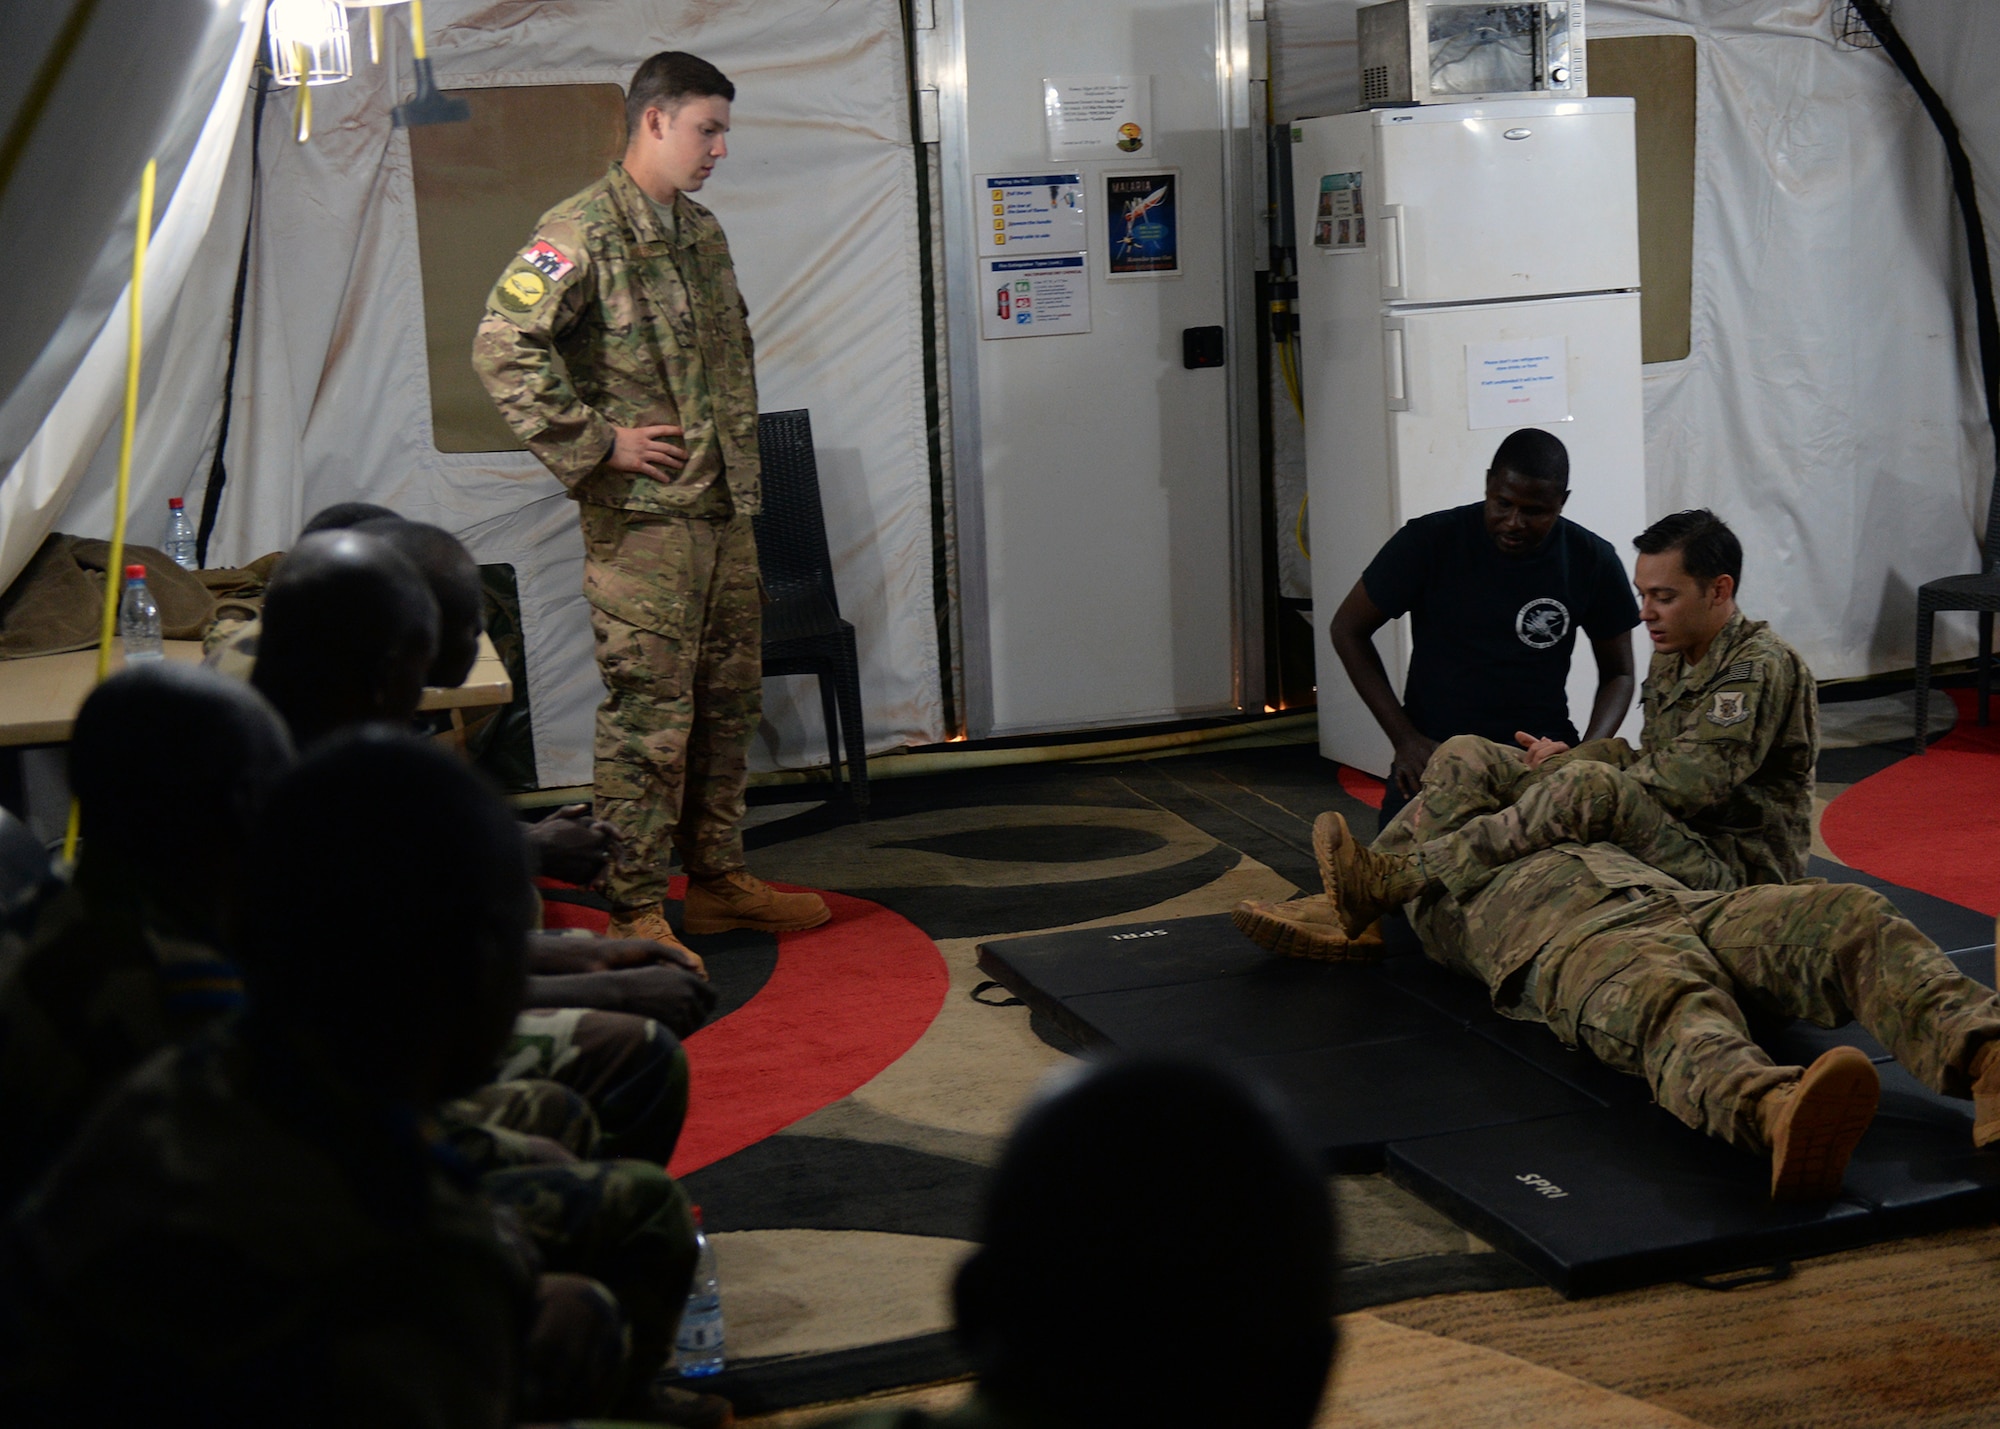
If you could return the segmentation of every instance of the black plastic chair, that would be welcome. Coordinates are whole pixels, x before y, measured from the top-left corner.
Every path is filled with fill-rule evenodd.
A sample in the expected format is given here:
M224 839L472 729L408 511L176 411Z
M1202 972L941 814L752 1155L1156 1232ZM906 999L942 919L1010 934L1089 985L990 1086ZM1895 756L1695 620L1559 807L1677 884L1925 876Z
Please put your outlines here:
M840 616L825 528L808 410L800 409L759 415L759 440L763 471L763 508L753 522L767 604L763 607L762 672L765 677L811 674L818 679L836 797L844 792L857 816L865 816L868 800L868 772L854 626ZM841 751L846 750L847 776L843 782Z
M1915 752L1923 754L1926 744L1934 617L1940 611L1971 610L1979 613L1980 654L1977 668L1978 724L1990 723L1994 614L2000 611L2000 480L1996 480L1990 497L1981 573L1930 580L1919 587L1915 661Z

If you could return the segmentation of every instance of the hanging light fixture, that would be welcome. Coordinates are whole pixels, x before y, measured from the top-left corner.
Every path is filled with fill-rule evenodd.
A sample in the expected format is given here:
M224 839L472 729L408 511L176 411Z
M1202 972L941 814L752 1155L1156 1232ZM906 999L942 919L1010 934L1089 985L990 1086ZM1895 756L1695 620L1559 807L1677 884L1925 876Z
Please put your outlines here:
M272 0L267 13L271 70L277 86L298 88L296 139L305 143L311 133L311 87L344 81L352 76L349 33L345 10L338 0Z
M372 64L380 64L382 55L383 21L383 9L391 4L405 3L405 0L342 0L347 9L364 9L368 10L370 47L370 59Z

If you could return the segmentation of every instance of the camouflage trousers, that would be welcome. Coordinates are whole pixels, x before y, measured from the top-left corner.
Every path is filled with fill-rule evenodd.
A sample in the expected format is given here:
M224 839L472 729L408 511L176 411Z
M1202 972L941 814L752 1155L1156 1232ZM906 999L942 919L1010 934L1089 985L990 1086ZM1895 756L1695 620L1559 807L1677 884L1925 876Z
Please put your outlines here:
M1742 885L1741 872L1662 806L1648 789L1611 764L1589 759L1575 759L1539 777L1531 772L1520 752L1477 736L1455 736L1439 745L1426 768L1420 797L1394 822L1404 829L1376 846L1419 853L1426 874L1459 898L1469 897L1490 881L1498 870L1532 854L1566 843L1612 843L1692 889L1726 891Z
M518 1085L519 1079L545 1079L581 1098L602 1135L587 1146L574 1145L568 1137L555 1135L580 1156L628 1157L663 1164L670 1160L685 1118L689 1093L687 1054L673 1033L652 1019L631 1014L579 1009L528 1010L519 1016L499 1067L500 1086Z
M1568 1044L1583 1047L1609 1066L1645 1077L1660 1105L1690 1126L1754 1152L1769 1151L1755 1106L1768 1091L1800 1076L1801 1067L1778 1065L1751 1037L1745 1010L1832 1028L1856 1019L1928 1087L1952 1095L1969 1096L1968 1066L1979 1046L2000 1035L2000 996L1965 976L1879 893L1853 884L1762 885L1708 897L1625 889L1630 915L1576 944L1548 948L1528 968L1521 1008L1545 1021Z
M541 1257L543 1271L586 1276L600 1283L615 1298L630 1337L621 1398L628 1404L636 1403L668 1353L694 1272L696 1253L692 1215L684 1192L660 1167L636 1161L621 1160L518 1167L489 1172L480 1181L488 1200L512 1214Z
M545 1152L526 1139L537 1136L557 1143L578 1157L594 1156L602 1139L597 1117L586 1097L568 1086L540 1077L525 1076L494 1082L439 1109L438 1121L445 1142L477 1172L539 1162Z
M691 874L717 875L743 867L741 834L748 750L761 718L761 588L752 524L747 517L653 516L587 505L582 508L586 555L586 593L590 601L598 664L609 694L597 713L594 774L596 814L621 828L626 846L607 876L607 896L621 909L658 903L666 894L670 846Z

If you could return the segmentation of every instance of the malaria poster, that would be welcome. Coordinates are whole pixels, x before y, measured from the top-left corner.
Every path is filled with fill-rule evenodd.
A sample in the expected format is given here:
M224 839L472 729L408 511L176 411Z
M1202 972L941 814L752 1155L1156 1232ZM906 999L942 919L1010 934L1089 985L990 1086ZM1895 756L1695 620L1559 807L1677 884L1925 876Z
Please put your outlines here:
M1118 172L1106 174L1105 233L1109 278L1176 275L1180 272L1177 194L1178 170L1138 174Z

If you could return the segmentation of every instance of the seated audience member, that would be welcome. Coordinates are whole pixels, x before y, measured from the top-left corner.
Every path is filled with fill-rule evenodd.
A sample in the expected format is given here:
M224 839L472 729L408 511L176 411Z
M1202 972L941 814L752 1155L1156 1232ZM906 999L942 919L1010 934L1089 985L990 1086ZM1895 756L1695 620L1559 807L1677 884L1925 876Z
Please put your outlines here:
M958 1273L954 1296L956 1332L977 1370L977 1390L968 1405L939 1417L912 1410L866 1413L839 1421L843 1429L1066 1429L1105 1425L1200 1429L1231 1425L1300 1429L1313 1423L1335 1353L1335 1233L1327 1182L1261 1098L1218 1068L1150 1056L1083 1067L1028 1111L1007 1145L988 1190L980 1248ZM1227 1372L1190 1374L1187 1350L1219 1314L1229 1324Z
M1739 540L1714 513L1698 509L1665 517L1635 539L1642 615L1656 652L1642 694L1645 716L1640 750L1612 738L1571 748L1558 741L1530 741L1525 753L1476 737L1456 737L1438 748L1423 778L1425 804L1441 791L1448 801L1398 834L1392 824L1371 849L1355 839L1339 814L1323 819L1315 835L1334 875L1328 886L1349 935L1357 935L1385 911L1435 888L1468 898L1498 871L1536 851L1569 842L1617 844L1689 888L1721 890L1796 880L1805 875L1818 744L1816 686L1803 660L1764 623L1747 620L1734 601L1743 558Z
M225 890L235 887L259 799L292 760L291 741L267 702L243 685L197 669L164 663L121 671L93 692L78 713L70 751L70 778L81 816L81 853L71 883L37 908L25 952L0 975L0 1190L0 1206L12 1204L46 1168L105 1094L141 1060L241 1005L242 987L236 967L220 952Z
M250 1003L245 1017L149 1060L105 1105L0 1237L0 1418L11 1424L109 1423L502 1426L512 1423L531 1302L530 1269L502 1237L476 1186L437 1145L430 1109L484 1081L519 1004L528 900L527 857L515 822L467 770L411 741L364 738L325 746L273 791L250 844L236 927Z
M562 969L561 975L532 977L527 994L529 1007L502 1063L507 1078L551 1078L589 1099L604 1134L603 1153L664 1163L670 1157L685 1115L688 1066L677 1036L701 1025L715 1000L696 957L684 949L633 939L589 947L599 966L579 965L578 938L536 938L534 961ZM437 604L419 571L380 535L345 530L308 537L287 557L270 583L253 683L268 694L303 743L354 724L378 721L407 729L433 660Z
M1415 792L1431 753L1448 737L1472 734L1511 745L1521 733L1576 744L1566 685L1579 629L1589 638L1599 679L1584 739L1612 736L1630 707L1635 682L1631 632L1640 619L1621 561L1609 541L1561 516L1569 494L1569 457L1561 439L1537 427L1509 433L1493 455L1482 502L1419 516L1406 523L1372 560L1330 621L1331 643L1357 693L1392 743L1394 754L1382 810L1383 823ZM1388 621L1408 612L1411 618L1412 656L1403 696L1399 702L1372 637Z
M1431 888L1406 909L1429 957L1485 983L1500 1013L1548 1025L1566 1045L1584 1048L1610 1067L1645 1077L1658 1104L1692 1127L1770 1160L1774 1200L1821 1201L1838 1195L1848 1159L1875 1115L1880 1083L1869 1057L1853 1047L1835 1047L1804 1068L1777 1063L1751 1036L1745 1010L1833 1028L1856 1019L1932 1090L1974 1099L1973 1144L2000 1142L2000 996L1965 976L1879 893L1853 884L1762 884L1728 892L1694 891L1610 843L1562 845L1504 866L1469 897ZM1333 898L1238 906L1236 924L1262 946L1298 956L1341 956L1346 951ZM1428 778L1421 801L1398 816L1383 840L1407 843L1418 825L1440 823L1451 802Z

